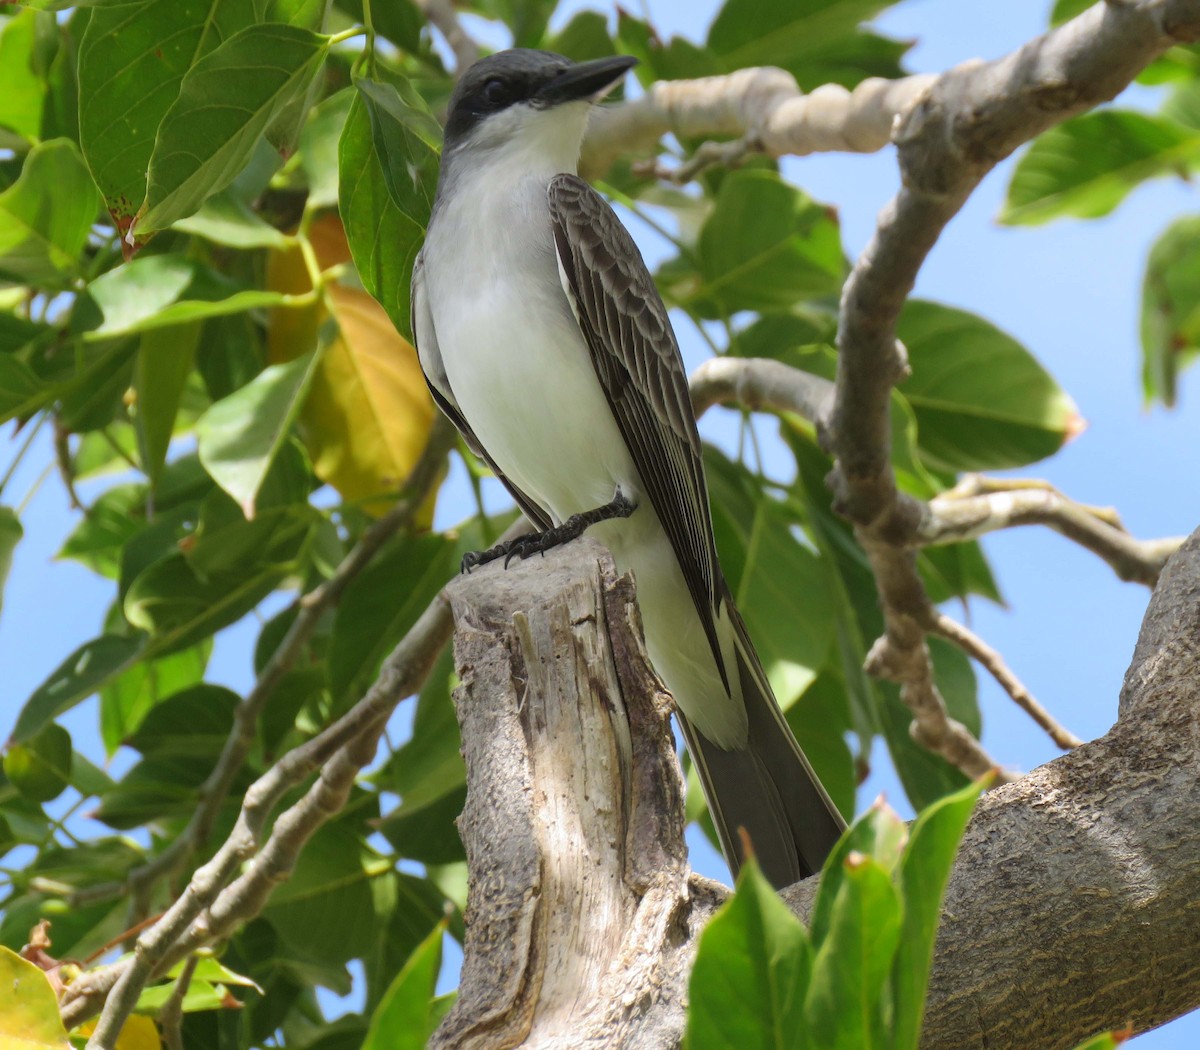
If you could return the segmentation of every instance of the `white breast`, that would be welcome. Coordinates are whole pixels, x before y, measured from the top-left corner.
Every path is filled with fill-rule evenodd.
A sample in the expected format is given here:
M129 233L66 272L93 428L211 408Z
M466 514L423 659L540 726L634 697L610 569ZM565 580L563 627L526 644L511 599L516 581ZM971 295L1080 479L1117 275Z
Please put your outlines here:
M500 470L558 521L611 501L618 483L636 499L636 471L598 381L589 354L560 281L545 192L549 178L535 175L510 179L490 165L487 178L457 187L449 204L440 209L426 245L426 286L439 348L449 384L464 416Z

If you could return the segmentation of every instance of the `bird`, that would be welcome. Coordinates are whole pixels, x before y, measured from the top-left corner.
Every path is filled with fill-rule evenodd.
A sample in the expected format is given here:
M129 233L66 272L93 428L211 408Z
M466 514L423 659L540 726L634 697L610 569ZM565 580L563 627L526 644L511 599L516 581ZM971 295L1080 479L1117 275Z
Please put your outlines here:
M636 244L606 200L576 173L589 113L637 61L621 54L578 63L549 51L515 48L483 57L463 73L449 101L437 186L424 242L412 268L411 319L418 356L433 398L477 455L488 464L538 531L463 559L466 571L492 560L530 557L588 531L609 549L619 571L633 574L650 662L673 696L681 732L701 782L726 860L735 876L746 857L743 829L761 870L779 888L818 871L846 825L787 725L718 563L698 433L682 359L668 313Z

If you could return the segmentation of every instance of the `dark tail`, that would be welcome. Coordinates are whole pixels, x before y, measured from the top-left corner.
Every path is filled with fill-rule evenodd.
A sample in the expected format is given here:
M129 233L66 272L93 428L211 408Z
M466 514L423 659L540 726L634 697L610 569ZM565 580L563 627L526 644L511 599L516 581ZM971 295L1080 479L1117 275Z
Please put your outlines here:
M736 632L737 669L750 724L746 749L724 750L700 735L681 714L679 720L687 746L697 770L724 853L735 878L744 857L739 828L747 830L755 857L768 879L779 889L818 872L846 825L796 741L773 696L764 671L739 614L729 600L728 610Z

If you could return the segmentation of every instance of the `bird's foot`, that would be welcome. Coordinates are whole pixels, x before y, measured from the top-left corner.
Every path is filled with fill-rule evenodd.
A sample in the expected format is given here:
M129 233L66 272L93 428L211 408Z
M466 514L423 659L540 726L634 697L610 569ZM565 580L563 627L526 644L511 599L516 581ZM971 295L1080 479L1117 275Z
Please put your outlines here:
M503 558L505 569L513 558L525 559L535 554L544 555L546 551L577 538L590 526L606 520L629 517L636 508L636 504L623 494L618 487L613 500L600 507L573 515L560 525L540 532L527 534L480 552L470 552L462 558L461 572L469 573L473 568Z

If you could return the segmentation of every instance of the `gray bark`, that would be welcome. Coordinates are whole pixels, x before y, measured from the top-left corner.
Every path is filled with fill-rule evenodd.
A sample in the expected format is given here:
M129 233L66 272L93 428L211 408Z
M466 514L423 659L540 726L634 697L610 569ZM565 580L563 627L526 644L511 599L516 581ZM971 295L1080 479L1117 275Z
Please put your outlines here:
M728 891L689 873L683 841L683 799L668 720L668 700L645 658L631 580L617 577L606 551L583 541L526 565L477 572L450 587L461 688L456 696L468 767L468 804L461 821L471 877L460 999L435 1038L435 1047L676 1047L683 1033L688 973L698 932ZM1143 1031L1200 1005L1200 725L1200 531L1169 561L1152 599L1121 697L1119 721L1107 735L984 796L971 823L951 878L936 950L923 1046L933 1048L1070 1047L1095 1032L1127 1024ZM783 895L803 918L816 881L808 879Z

